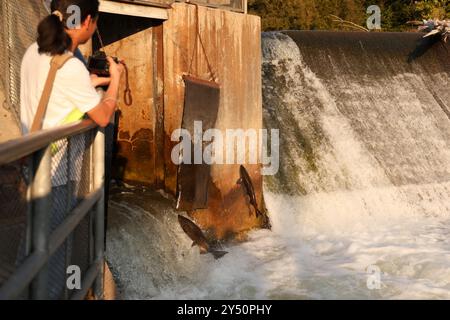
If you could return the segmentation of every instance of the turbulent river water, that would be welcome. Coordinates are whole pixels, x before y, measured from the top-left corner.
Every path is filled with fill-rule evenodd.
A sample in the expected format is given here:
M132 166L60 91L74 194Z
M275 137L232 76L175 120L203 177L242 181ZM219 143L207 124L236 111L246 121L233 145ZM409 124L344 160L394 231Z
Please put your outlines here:
M248 242L227 247L228 255L216 262L211 256L200 256L177 224L177 213L172 209L173 203L160 195L140 188L122 189L111 198L107 250L108 260L117 279L121 297L125 299L270 299L450 299L450 55L442 43L422 44L418 34L375 34L290 31L263 34L263 76L264 122L266 128L280 129L280 171L276 176L264 178L264 195L273 226L273 231L256 231L250 234Z

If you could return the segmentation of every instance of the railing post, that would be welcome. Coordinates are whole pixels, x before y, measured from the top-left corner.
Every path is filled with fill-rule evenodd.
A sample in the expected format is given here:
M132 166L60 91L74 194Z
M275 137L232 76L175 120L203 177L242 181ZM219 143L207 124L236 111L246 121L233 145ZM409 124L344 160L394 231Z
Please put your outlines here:
M103 295L104 263L104 235L105 237L104 222L105 217L104 214L105 210L104 205L105 162L105 138L104 129L98 129L94 141L93 159L94 181L94 190L101 189L102 191L102 195L97 203L95 207L94 230L94 263L99 263L100 271L95 281L94 286L95 296L99 299L103 299Z
M51 165L51 148L48 147L35 153L33 157L33 173L31 191L32 206L31 211L31 251L46 254L48 251L48 239L49 239L52 204ZM48 299L48 261L35 278L31 285L31 299L41 300Z

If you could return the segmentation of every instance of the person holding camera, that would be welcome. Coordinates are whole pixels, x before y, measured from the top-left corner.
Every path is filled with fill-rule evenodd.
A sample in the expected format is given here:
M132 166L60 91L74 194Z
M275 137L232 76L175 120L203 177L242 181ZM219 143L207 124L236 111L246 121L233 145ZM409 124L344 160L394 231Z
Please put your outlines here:
M124 71L123 65L108 57L110 78L102 78L91 76L83 62L73 56L79 45L84 44L90 40L96 30L99 13L99 0L52 0L51 5L52 13L41 21L38 27L38 35L37 42L32 44L26 52L22 61L21 74L21 114L22 130L24 134L30 133L40 101L45 93L49 94L47 107L43 119L35 128L46 129L82 119L86 114L101 127L107 126L117 106L117 102L120 78ZM44 90L52 64L56 56L67 55L69 59L62 62L58 67L52 88L48 90ZM103 97L96 91L96 86L109 86ZM74 24L77 20L80 24Z
M22 60L21 73L21 96L20 115L23 135L44 129L48 129L80 120L87 116L102 128L108 126L117 106L120 79L124 71L124 66L108 56L110 78L101 78L90 74L84 62L79 58L78 46L87 43L96 31L99 14L99 0L51 0L51 14L39 23L37 41L28 48ZM50 218L50 232L54 231L63 222L78 203L83 194L79 192L83 175L86 176L90 173L82 171L88 140L83 134L54 142L51 146L52 163L51 161L52 206ZM57 299L67 295L65 265L72 260L76 245L82 246L73 233L49 260L49 269L48 298ZM96 86L109 86L104 95L98 94ZM108 179L105 179L106 193ZM107 168L105 175L109 174Z

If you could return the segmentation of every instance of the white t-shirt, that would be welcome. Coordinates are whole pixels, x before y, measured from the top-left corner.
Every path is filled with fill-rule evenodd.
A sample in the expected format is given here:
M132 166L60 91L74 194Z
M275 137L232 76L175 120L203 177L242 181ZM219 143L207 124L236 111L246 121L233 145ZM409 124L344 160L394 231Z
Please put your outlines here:
M91 83L90 75L84 64L78 58L72 58L67 61L61 69L57 71L55 80L43 122L43 129L54 128L66 122L71 115L82 115L92 109L100 103L101 97ZM37 43L33 43L28 49L23 58L21 70L21 106L20 110L23 135L29 133L44 87L50 68L51 56L46 54L39 54ZM80 181L83 156L85 149L85 135L80 135L67 140L61 140L52 144L52 163L51 178L53 187L67 184L68 180L75 181Z
M53 128L64 122L67 116L77 109L83 114L91 110L100 103L101 98L94 87L92 86L89 73L84 64L76 58L73 58L68 60L62 68L58 70L43 122L43 129ZM23 134L27 134L32 124L44 87L50 68L51 56L46 54L39 54L37 43L33 43L27 50L22 61L21 72L21 107L20 109Z

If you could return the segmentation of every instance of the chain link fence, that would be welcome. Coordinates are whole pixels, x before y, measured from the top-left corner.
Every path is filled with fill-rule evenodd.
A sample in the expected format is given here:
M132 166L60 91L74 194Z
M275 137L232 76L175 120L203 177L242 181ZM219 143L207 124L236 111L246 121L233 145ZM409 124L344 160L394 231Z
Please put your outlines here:
M6 103L6 107L12 114L15 120L19 125L20 85L20 70L22 58L27 48L36 40L37 28L40 20L48 14L41 0L17 0L13 1L7 0L0 1L0 26L2 31L0 35L0 72L0 89L5 90Z
M90 132L84 134L71 137L67 139L58 140L51 145L51 151L52 155L51 162L52 202L52 206L50 224L50 232L54 232L68 217L69 215L89 193L91 189L91 145L93 140L92 133ZM48 277L49 275L48 287L49 299L68 299L70 295L67 289L66 282L67 277L66 270L71 265L78 265L83 275L87 271L90 259L89 228L91 221L91 214L90 211L74 232L65 240L63 244L50 259Z
M30 143L30 137L24 137L0 145L0 299L13 297L23 299L33 298L58 299L70 299L75 292L67 287L67 270L70 265L79 266L82 276L87 276L94 265L98 269L98 262L103 250L104 232L98 225L103 223L103 175L100 171L104 170L104 136L95 129L91 120L85 120L82 132L53 141L51 131L55 132L58 137L59 128L47 132L48 141L43 148L12 161L7 161L7 153L14 153L33 145L42 138L35 134ZM33 260L33 274L30 276L26 265ZM16 290L17 286L24 288L10 296L9 289ZM42 256L42 248L49 251ZM99 134L101 134L100 146L98 143ZM102 178L101 187L98 178ZM47 192L42 193L47 187Z
M26 255L27 248L26 239L28 205L27 204L27 192L29 185L29 175L25 168L30 161L29 157L20 161L16 161L7 165L0 167L0 203L1 207L0 214L0 286L8 279L22 262Z

